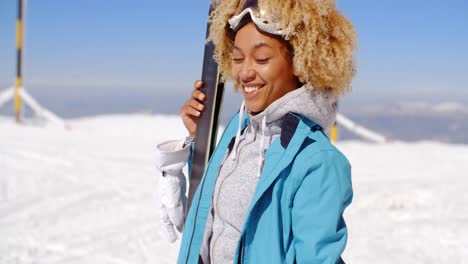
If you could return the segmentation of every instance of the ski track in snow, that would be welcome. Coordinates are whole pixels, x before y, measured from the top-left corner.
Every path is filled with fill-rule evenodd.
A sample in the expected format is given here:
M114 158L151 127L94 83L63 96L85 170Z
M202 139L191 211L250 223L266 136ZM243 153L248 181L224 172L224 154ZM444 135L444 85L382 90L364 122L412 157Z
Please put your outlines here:
M157 192L159 172L155 165L156 158L155 145L165 140L185 137L184 129L178 117L137 114L101 116L70 120L72 129L68 131L58 127L36 127L14 124L9 118L0 117L0 264L99 263L175 263L179 243L169 244L159 232L159 208ZM349 228L349 241L343 257L347 263L468 263L468 146L443 144L434 142L375 144L353 141L338 143L338 147L349 159L353 168L354 201L344 214Z

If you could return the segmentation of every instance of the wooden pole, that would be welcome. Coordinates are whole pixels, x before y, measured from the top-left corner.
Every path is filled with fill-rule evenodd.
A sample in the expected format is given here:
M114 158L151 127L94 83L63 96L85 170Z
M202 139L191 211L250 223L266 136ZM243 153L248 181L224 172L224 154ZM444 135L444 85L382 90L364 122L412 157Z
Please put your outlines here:
M335 143L337 142L338 138L338 130L337 123L335 122L332 127L331 129L330 136L332 142Z
M333 143L336 143L338 140L338 129L337 122L335 121L331 129L330 134L330 138ZM337 108L338 110L338 106L337 104Z
M23 30L23 22L24 0L18 0L18 15L16 27L17 27L17 72L15 84L15 96L14 105L16 117L16 121L19 122L21 121L21 101L20 90L22 86L22 62Z

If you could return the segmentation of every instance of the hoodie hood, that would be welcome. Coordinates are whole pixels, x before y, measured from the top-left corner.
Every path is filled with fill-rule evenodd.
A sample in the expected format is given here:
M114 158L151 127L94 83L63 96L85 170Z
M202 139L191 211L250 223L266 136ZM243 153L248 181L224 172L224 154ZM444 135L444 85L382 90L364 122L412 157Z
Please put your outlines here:
M271 104L262 112L255 115L248 114L251 122L251 123L257 130L261 130L263 122L266 122L266 126L281 119L285 115L289 112L299 114L313 121L322 127L324 131L328 132L335 121L337 110L337 98L331 93L327 93L320 91L317 89L309 89L304 86L286 94Z
M309 89L304 86L286 94L271 104L263 111L255 115L248 113L250 121L250 126L254 132L260 134L259 160L258 171L257 175L260 176L261 169L264 157L264 150L269 146L265 139L267 137L271 140L274 135L280 134L281 130L281 118L290 112L302 115L320 125L325 132L328 132L335 121L337 110L337 98L331 93L322 92L316 89ZM231 157L235 160L238 154L237 149L240 141L243 118L245 107L245 103L243 100L239 114L239 121L237 134L235 138L233 149Z

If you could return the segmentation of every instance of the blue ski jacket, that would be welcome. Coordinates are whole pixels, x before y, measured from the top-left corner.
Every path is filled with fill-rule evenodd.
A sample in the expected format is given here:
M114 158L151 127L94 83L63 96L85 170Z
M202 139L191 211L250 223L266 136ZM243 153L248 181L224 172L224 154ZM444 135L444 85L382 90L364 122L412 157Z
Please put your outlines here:
M298 114L289 113L284 116L281 135L272 142L265 155L265 163L250 206L246 216L234 259L236 263L290 263L327 264L344 263L341 256L347 242L347 228L342 214L352 200L351 167L345 156L333 146L318 124ZM206 223L218 172L222 162L236 135L239 118L238 113L231 120L226 128L214 153L210 160L202 180L194 196L192 204L186 219L177 263L198 263ZM247 126L249 118L245 117L243 121L243 127Z

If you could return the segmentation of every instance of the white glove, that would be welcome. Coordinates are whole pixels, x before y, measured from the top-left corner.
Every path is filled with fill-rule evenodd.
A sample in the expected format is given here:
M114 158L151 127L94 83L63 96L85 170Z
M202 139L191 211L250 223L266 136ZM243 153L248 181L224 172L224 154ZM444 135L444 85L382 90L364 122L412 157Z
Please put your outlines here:
M190 154L190 150L189 146L182 148L184 141L167 141L158 145L157 148L160 152L159 167L161 174L159 184L160 206L160 221L163 233L165 236L171 243L177 240L177 235L174 229L174 225L180 233L182 231L185 219L185 207L187 202L186 191L186 179L182 171L183 168L187 162Z

